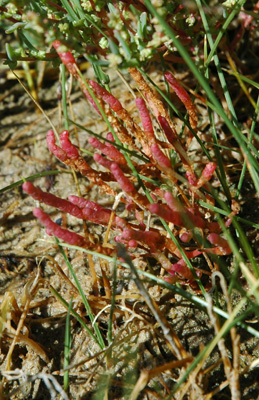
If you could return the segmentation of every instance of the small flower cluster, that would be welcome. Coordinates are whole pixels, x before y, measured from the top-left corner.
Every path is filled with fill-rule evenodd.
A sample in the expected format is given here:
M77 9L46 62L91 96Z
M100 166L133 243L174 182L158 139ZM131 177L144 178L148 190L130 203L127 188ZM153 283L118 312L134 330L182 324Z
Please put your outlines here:
M163 33L156 18L152 18L142 0L131 0L107 1L99 0L81 1L79 7L74 7L68 2L41 2L36 8L26 1L12 1L2 0L0 8L1 13L0 20L5 19L10 23L6 33L18 32L23 49L29 57L40 58L43 53L46 59L51 59L52 55L46 52L54 39L66 40L77 55L93 53L105 63L106 62L123 67L143 64L160 53L165 51L174 52L169 37ZM156 1L152 3L164 18L185 46L189 46L192 53L192 47L199 43L200 28L199 19L195 12L191 12L188 8L181 5L181 1L177 0L173 2ZM9 61L14 62L23 56L15 53L15 49L11 49L12 55L8 55ZM26 31L26 36L20 34L21 28Z
M184 63L183 59L177 53L171 38L165 33L157 19L152 17L143 0L120 0L116 1L92 0L82 0L76 8L69 2L40 1L34 8L29 1L2 0L0 7L0 21L4 20L7 25L4 31L8 34L15 33L19 38L19 45L13 41L7 41L7 56L6 63L14 67L19 60L33 60L38 59L53 60L54 65L58 64L54 53L49 52L50 45L56 39L66 41L77 57L87 53L89 62L96 63L97 59L104 65L108 64L112 67L124 68L129 66L144 65L152 59L158 59L162 56L165 61L172 61L176 63ZM150 3L155 7L157 12L170 27L182 44L198 63L203 59L204 39L205 34L198 11L186 2L178 0L169 2L161 0L155 0ZM240 12L235 21L240 28L229 47L230 52L240 43L246 30L256 30L258 23L254 16L258 10L258 3L254 6L253 13ZM212 19L210 15L210 31L216 34L233 8L234 0L224 1L225 13L215 12Z
M56 143L52 129L47 134L47 143L50 151L63 163L80 173L100 188L102 192L114 197L123 192L121 199L131 216L135 216L135 222L116 215L115 211L102 207L97 203L75 196L69 196L68 200L61 199L36 187L30 182L23 183L23 190L37 200L78 218L107 227L115 232L113 240L124 243L128 248L138 249L134 256L151 256L171 274L170 281L184 279L192 282L195 278L186 264L185 258L191 259L203 254L227 255L232 253L228 243L221 235L221 229L211 213L209 220L204 209L199 206L199 199L211 201L209 182L212 178L216 168L215 163L210 162L197 168L203 172L197 176L194 166L187 154L190 134L186 134L186 143L180 138L165 106L159 97L151 88L136 68L130 68L129 71L139 90L140 96L135 99L142 127L138 125L118 99L97 82L84 80L80 74L75 60L69 49L56 40L53 45L69 72L77 79L84 94L96 110L110 122L110 130L104 142L94 137L89 137L89 144L95 149L94 160L108 172L102 172L91 167L81 155L75 145L71 142L68 131L63 131L60 136L60 147ZM112 251L100 243L97 245L88 238L62 228L51 220L40 208L35 208L34 214L46 228L48 234L53 235L71 244L89 248L103 252ZM188 93L170 72L165 72L165 78L188 112L190 129L196 130L198 121L195 108ZM177 153L180 166L185 170L185 179L172 165L168 155L171 152ZM151 222L159 217L165 221L178 241L178 246L161 226ZM139 155L139 162L130 160L128 150L133 151ZM204 239L202 243L197 242L197 233ZM110 182L117 182L117 191L115 185L110 186ZM158 139L158 130L164 139ZM201 271L197 270L198 277Z

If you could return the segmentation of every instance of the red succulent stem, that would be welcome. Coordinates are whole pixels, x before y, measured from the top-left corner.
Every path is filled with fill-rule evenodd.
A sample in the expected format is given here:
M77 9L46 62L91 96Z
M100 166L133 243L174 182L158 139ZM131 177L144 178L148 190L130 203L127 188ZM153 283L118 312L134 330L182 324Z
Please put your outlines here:
M81 236L75 233L62 228L57 224L52 221L48 215L39 208L35 208L33 211L33 215L45 226L47 234L52 235L54 235L60 239L72 245L74 245L82 247L87 245L88 244L88 240Z
M167 138L170 144L175 145L175 143L177 140L177 134L174 132L173 131L166 119L166 118L160 115L159 117L158 115L158 120L161 126L164 131Z
M168 82L175 92L176 94L185 106L189 114L191 128L192 127L194 130L197 126L197 122L198 122L194 106L188 93L187 92L175 78L170 72L165 72L165 77Z
M157 162L161 168L168 169L172 169L171 163L169 159L165 155L157 144L152 144L151 147L151 151L154 158Z
M97 94L99 96L109 105L114 112L118 112L118 111L122 110L122 106L120 102L110 93L96 82L92 80L89 81L90 84Z
M52 194L43 191L39 188L35 187L31 182L25 182L22 186L23 190L28 194L34 198L34 199L42 202L50 206L55 207L61 210L62 211L81 219L85 218L84 217L81 209L75 205L68 201L60 198Z
M112 144L107 145L102 143L97 139L92 137L91 136L88 140L89 143L94 147L99 150L108 157L112 160L118 163L118 164L127 165L127 162L125 158L120 152L120 151L115 148Z
M147 108L145 100L142 98L137 97L135 100L140 116L143 128L146 133L148 137L148 140L152 142L155 142L155 137L152 123L149 112Z

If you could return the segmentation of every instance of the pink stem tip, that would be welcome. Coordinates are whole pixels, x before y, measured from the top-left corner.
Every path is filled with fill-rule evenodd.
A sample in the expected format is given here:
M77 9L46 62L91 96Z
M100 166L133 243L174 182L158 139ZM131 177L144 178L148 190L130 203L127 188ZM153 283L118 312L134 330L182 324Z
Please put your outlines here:
M39 208L35 208L33 211L33 215L45 226L47 234L49 235L53 235L66 242L72 245L81 246L81 247L87 244L87 240L83 237L75 233L62 228L57 224L52 221L48 215Z
M149 140L154 141L155 139L152 122L150 116L149 112L147 108L145 100L142 98L138 98L138 96L135 100L139 113L144 131L146 132Z
M89 82L92 87L97 94L99 96L110 106L113 111L117 112L121 110L122 108L122 106L120 102L110 93L104 88L97 83L97 82L90 80Z
M165 169L169 168L172 169L170 161L164 154L160 148L157 144L152 144L151 147L151 151L154 158L157 162L160 167Z
M194 130L197 126L197 122L198 122L194 106L188 93L187 92L174 77L170 72L166 72L165 74L165 78L169 83L172 88L175 92L176 94L185 106L189 114L191 128L192 127Z
M134 193L135 193L135 188L133 184L130 181L124 174L120 167L116 163L112 163L110 169L116 180L120 186L122 190L126 193L130 195Z
M31 182L25 182L22 186L22 187L25 192L31 196L36 200L41 201L46 204L53 207L60 209L60 210L76 217L82 219L84 218L83 214L80 208L73 204L69 201L62 199L50 193L45 192L43 191L39 188L35 187Z

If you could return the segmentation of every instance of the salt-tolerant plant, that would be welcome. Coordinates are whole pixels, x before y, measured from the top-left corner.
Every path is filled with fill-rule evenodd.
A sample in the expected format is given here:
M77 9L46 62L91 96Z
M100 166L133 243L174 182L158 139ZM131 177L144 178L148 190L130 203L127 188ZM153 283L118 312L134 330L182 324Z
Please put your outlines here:
M55 41L54 46L70 73L78 79L84 93L101 115L107 120L113 134L108 137L117 143L128 144L141 152L150 159L145 165L133 163L127 164L128 155L125 151L119 152L111 142L107 145L94 138L89 139L90 144L108 157L106 158L97 153L94 156L95 161L109 170L110 174L100 172L91 168L81 156L76 148L71 142L67 131L63 131L60 136L61 147L57 146L53 131L48 131L47 140L50 151L66 164L78 171L100 187L107 194L116 196L116 192L104 181L116 181L119 187L124 193L124 204L134 213L144 212L140 226L134 226L113 213L86 199L70 196L68 201L60 199L35 187L32 183L23 183L23 189L36 199L79 218L105 225L112 219L112 228L120 232L114 239L122 242L133 248L140 247L156 258L176 281L178 277L194 280L192 273L186 265L186 260L182 257L189 259L204 253L212 253L224 256L231 253L228 242L219 235L221 229L217 222L206 219L197 203L197 199L205 199L207 195L201 192L201 188L206 187L216 168L216 163L208 162L199 178L195 174L194 167L186 153L186 147L179 138L167 111L160 99L148 86L141 74L135 69L130 69L130 73L139 85L142 97L135 100L139 109L143 127L138 126L121 104L111 93L94 81L87 82L82 76L71 52L59 42ZM152 183L152 176L160 181L173 180L175 186L179 188L179 182L168 157L162 152L169 149L175 150L186 171L187 178L186 185L192 199L188 199L187 195L180 189L181 198L177 198L169 190L163 190ZM48 216L40 209L34 209L34 215L47 227L47 233L55 235L71 244L91 246L89 240L62 228L50 220ZM197 117L189 95L169 71L165 76L188 111L192 130L197 126ZM169 238L154 226L147 226L143 218L150 212L175 225L174 236L179 236L180 241L177 245ZM154 133L151 119L145 101L152 108L157 120L165 134L168 142L158 141ZM200 243L188 245L192 250L186 250L183 245L189 242L195 234L195 229L200 230L199 234L215 247L211 248ZM117 116L116 121L111 124L108 119L113 111ZM141 188L138 192L134 185L136 178L141 181ZM170 257L178 257L178 262L171 263ZM150 179L148 189L143 182L144 179ZM149 133L149 141L146 137L145 128ZM143 177L138 176L141 168ZM132 170L136 171L136 176L132 175ZM105 103L109 106L107 110Z
M232 56L233 46L239 46L246 29L256 25L257 3L250 14L240 10L246 1L235 1L231 10L229 2L224 2L221 17L212 13L208 16L200 1L195 2L197 7L188 9L179 2L145 1L131 3L128 11L123 2L114 3L62 1L62 8L47 1L40 9L44 20L36 18L36 26L45 32L51 23L59 25L57 30L49 31L42 43L52 45L62 62L63 83L65 79L64 66L75 79L96 113L104 119L107 125L106 136L92 135L89 139L95 163L89 163L75 144L70 132L66 110L66 92L63 84L63 105L66 129L57 137L53 129L47 132L47 143L50 151L63 163L96 186L100 197L104 194L114 201L114 207L107 208L85 197L73 196L63 200L27 181L23 185L23 190L39 202L58 209L79 219L106 227L105 240L94 241L88 232L76 233L56 223L39 206L33 210L34 215L45 227L48 234L60 239L57 243L75 282L93 326L92 331L70 305L52 288L54 294L94 339L107 356L107 367L117 344L117 338L113 336L113 320L116 301L116 273L118 264L130 269L132 278L161 330L174 360L147 371L143 369L135 379L130 398L135 400L155 376L173 370L176 384L167 389L170 399L175 393L182 398L186 395L202 398L213 397L228 384L233 399L241 399L240 378L250 369L241 367L239 363L240 336L235 327L240 326L255 337L259 337L257 330L243 322L248 315L258 315L258 265L252 249L240 225L251 225L258 231L258 224L240 217L240 195L247 167L255 188L259 193L257 137L255 133L256 119L258 114L259 96L256 103L250 93L240 84L254 108L252 124L248 135L237 115L218 55L218 45L232 20L239 14L241 28L231 45L222 44L230 65L235 66ZM194 358L186 349L141 280L142 276L205 309L216 335ZM107 261L114 267L113 288L108 337L109 348L105 349L104 340L87 300L63 247L71 248ZM109 80L100 67L108 63L112 66L127 67L135 89L136 112L134 117L126 110L121 99L114 96L109 87ZM235 141L244 163L237 190L233 188L221 150L231 151L229 145L219 140L217 121L221 123ZM204 386L202 367L217 345L223 362L226 382L211 390ZM184 63L196 78L193 91L177 77L176 71L168 65L167 60ZM149 59L160 58L163 70L161 77L164 83L157 87L142 67ZM97 80L87 80L75 59L83 54L95 68ZM213 61L222 90L220 103L209 82ZM17 8L8 16L9 8L5 5L4 15L11 21L20 23L21 15L28 17L26 4L16 16ZM117 378L116 371L101 377L104 387L103 395L109 391L110 382ZM201 124L206 113L210 128L208 141L203 139ZM8 63L13 67L20 55L7 45ZM234 68L232 72L238 80L258 88L255 82L242 75ZM230 331L232 350L226 348L224 339ZM234 307L231 296L237 292L240 300ZM235 270L232 276L226 266L230 259ZM155 267L152 274L146 271L151 259ZM242 272L245 278L247 290L238 280ZM67 389L69 365L65 365L65 384ZM56 53L52 50L45 56L56 59ZM175 124L172 115L176 115L182 126ZM180 103L186 114L185 118L179 111ZM197 156L193 155L192 146L195 141ZM167 271L163 278L158 276L163 269ZM30 2L35 14L36 2ZM22 28L31 31L30 23ZM20 33L20 25L12 27ZM30 47L27 55L34 56ZM61 14L64 20L58 23Z

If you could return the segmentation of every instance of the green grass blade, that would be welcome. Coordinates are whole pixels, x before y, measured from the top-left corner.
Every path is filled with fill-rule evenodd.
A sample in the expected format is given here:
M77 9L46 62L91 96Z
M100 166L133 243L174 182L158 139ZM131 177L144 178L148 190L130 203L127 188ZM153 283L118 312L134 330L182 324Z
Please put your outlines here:
M247 238L239 224L235 216L234 215L231 219L233 225L236 231L236 232L240 245L244 251L248 258L251 264L254 271L255 276L259 279L259 269L257 264L251 247ZM230 210L225 202L219 198L214 189L211 186L211 192L214 198L217 202L222 208L223 209L228 212L228 216L229 215L231 214L231 210ZM222 224L222 230L223 228L223 224Z
M211 109L208 110L208 111L213 141L216 146L214 148L215 154L217 161L218 168L217 169L217 174L219 178L221 184L223 188L225 194L230 204L231 202L231 196L229 188L227 181L224 164L219 148L218 146L217 148L218 142L218 141L215 123L213 113ZM219 168L219 172L218 171Z
M238 14L241 9L241 7L245 4L247 0L241 0L237 1L233 8L231 12L222 26L214 43L209 54L205 64L204 67L207 68L215 53L222 38L234 17Z
M77 14L75 12L72 6L71 6L69 1L67 0L61 0L61 2L63 6L66 10L72 21L77 21L79 19Z
M231 211L229 208L228 211L227 211L212 205L201 200L200 199L199 204L205 208L206 208L225 216L229 216L231 212ZM253 227L256 229L259 229L259 224L254 223L246 219L236 216L235 218L237 221Z
M66 321L65 332L65 339L64 352L64 356L63 369L65 369L69 364L70 359L71 341L71 333L70 316L72 308L73 298L72 298L69 304L69 307L67 311ZM64 372L64 373L63 379L64 389L67 393L69 386L69 372L68 370Z
M249 142L251 145L254 135L254 134L257 118L259 110L259 95L258 95L255 113L254 114L251 127L249 138ZM240 193L245 176L247 166L246 162L244 162L241 173L237 188L236 198L238 198ZM258 190L257 193L259 193Z
M22 179L11 184L1 189L0 190L0 194L1 194L18 186L22 184L27 181L32 181L40 177L46 177L44 176L54 175L62 173L67 173L71 174L71 171L62 170L49 170L51 171L46 171L35 174Z
M69 130L68 115L67 106L67 102L66 83L66 68L64 64L62 62L61 67L61 73L62 91L62 108L64 119L64 128L65 130Z
M59 240L55 237L56 242L58 245L61 253L64 259L75 282L77 288L79 292L91 322L92 322L95 333L98 340L98 343L101 349L105 349L105 344L102 337L101 333L97 324L94 320L95 320L95 318L93 314L90 306L87 300L79 281L69 260L63 249L60 245Z
M212 109L208 109L210 123L213 141L215 146L214 149L217 161L217 163L219 167L219 171L218 172L218 167L216 171L219 179L223 188L225 194L230 204L231 200L231 196L228 184L227 183L224 165L219 149L218 145L218 141L215 123L213 114L211 110ZM207 40L205 40L204 43L204 59L207 59ZM209 69L205 70L205 77L209 80Z
M243 81L251 85L252 86L253 86L257 89L259 89L259 83L258 83L255 81L239 73L237 73L234 71L232 71L228 69L229 70L226 70L227 73L236 77L238 77Z
M238 121L237 117L232 101L231 97L228 90L228 86L225 80L224 74L223 74L220 63L219 58L217 55L215 51L213 57L219 78L224 95L230 112L235 126L238 126ZM203 24L208 40L211 49L213 49L214 43L212 36L210 32L210 28L204 11L200 0L196 0L197 5L200 13Z
M72 309L71 308L71 313L75 318L88 333L94 341L98 344L98 340L97 339L93 333L88 327L82 318ZM50 285L50 289L54 296L62 303L64 307L68 310L69 306L69 302L68 304L65 299L51 286Z

